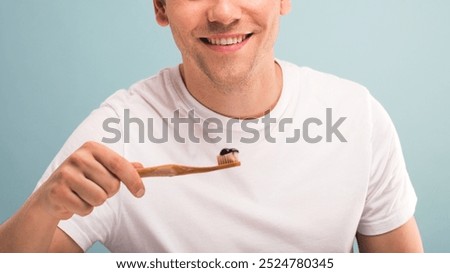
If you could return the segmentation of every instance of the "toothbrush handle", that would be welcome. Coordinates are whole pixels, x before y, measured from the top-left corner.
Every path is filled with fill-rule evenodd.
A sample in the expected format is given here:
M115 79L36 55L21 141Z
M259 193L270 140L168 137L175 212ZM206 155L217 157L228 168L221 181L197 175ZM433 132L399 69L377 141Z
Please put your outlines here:
M137 169L138 172L141 177L161 177L183 175L208 172L233 167L240 166L240 162L232 162L234 163L221 164L216 166L206 167L195 167L171 164L152 167Z

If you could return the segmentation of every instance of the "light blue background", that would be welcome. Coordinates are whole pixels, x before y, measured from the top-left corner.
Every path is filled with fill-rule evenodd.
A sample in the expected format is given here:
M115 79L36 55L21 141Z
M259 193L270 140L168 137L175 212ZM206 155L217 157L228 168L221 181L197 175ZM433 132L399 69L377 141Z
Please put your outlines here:
M181 59L174 45L169 30L161 28L154 22L152 0L39 0L0 0L0 7L0 203L0 223L5 220L18 209L32 191L36 183L55 154L75 127L102 101L117 89L127 87L134 82L155 73L161 68L177 64ZM293 12L283 19L276 55L280 58L357 81L368 87L389 112L398 129L409 171L419 198L416 216L421 229L425 247L427 252L450 252L450 183L450 159L448 102L450 98L450 0L382 0L374 1L293 0ZM90 251L105 251L101 246L97 245Z

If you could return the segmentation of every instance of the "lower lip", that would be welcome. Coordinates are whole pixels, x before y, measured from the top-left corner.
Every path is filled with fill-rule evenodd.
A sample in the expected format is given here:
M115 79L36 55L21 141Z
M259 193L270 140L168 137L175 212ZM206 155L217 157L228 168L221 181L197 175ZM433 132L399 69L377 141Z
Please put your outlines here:
M246 45L248 42L252 37L253 36L250 36L240 43L235 44L231 45L224 46L220 45L216 45L208 44L204 43L206 46L214 51L222 53L231 53L236 52Z

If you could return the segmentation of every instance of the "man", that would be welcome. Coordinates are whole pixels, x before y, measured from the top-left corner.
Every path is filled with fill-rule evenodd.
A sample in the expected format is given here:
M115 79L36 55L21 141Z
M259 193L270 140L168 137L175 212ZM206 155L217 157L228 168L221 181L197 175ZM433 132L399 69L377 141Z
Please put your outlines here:
M421 239L413 216L416 198L405 168L395 129L386 113L364 88L354 83L275 59L274 48L280 17L290 11L291 0L267 0L255 1L233 0L154 0L156 19L161 26L170 26L175 41L182 55L182 63L179 67L162 70L159 74L111 96L78 127L47 170L35 191L20 210L0 227L0 250L9 252L82 252L99 240L112 251L123 252L350 252L356 235L361 252L422 252ZM182 163L209 164L224 145L241 150L242 167L212 173L171 178L153 178L142 181L137 172L137 168L167 163ZM141 132L143 120L148 120L148 141L143 141ZM167 141L157 141L157 136L163 135L168 127ZM181 121L190 120L188 128L180 126Z

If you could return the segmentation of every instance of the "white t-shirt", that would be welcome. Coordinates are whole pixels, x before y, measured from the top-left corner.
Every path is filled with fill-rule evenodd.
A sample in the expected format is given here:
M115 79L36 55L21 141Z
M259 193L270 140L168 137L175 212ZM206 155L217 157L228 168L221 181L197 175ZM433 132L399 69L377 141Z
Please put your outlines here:
M202 105L191 96L183 83L178 67L163 70L158 74L134 85L128 90L121 90L112 95L79 126L65 144L41 179L40 184L76 149L86 141L115 142L106 145L132 162L141 162L145 167L172 163L197 166L216 165L216 155L225 147L239 149L242 166L216 172L175 177L145 178L146 194L142 199L134 198L123 185L119 193L85 217L75 216L66 221L61 221L59 226L85 250L98 240L113 252L351 252L356 232L367 235L383 234L400 226L414 215L416 196L408 176L396 131L387 113L365 88L352 82L278 60L283 72L283 90L277 105L267 116L255 120L240 121L221 116ZM171 118L181 116L181 125ZM187 122L190 113L191 126ZM166 130L167 138L162 138Z

